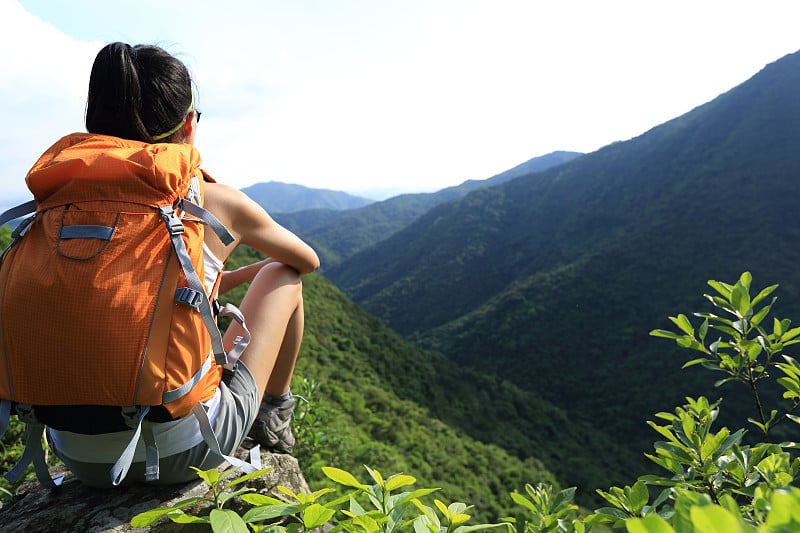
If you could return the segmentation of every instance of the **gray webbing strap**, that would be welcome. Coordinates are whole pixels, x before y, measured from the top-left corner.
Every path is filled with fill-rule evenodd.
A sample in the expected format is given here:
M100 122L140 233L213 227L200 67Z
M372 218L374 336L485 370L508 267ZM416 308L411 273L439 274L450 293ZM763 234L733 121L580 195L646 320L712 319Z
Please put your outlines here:
M165 404L180 398L189 392L200 380L208 371L211 367L211 357L209 356L199 370L188 381L178 388L166 391L162 394L162 403Z
M126 422L130 426L135 423L135 430L133 435L128 444L110 471L113 486L118 486L126 477L132 463L136 448L138 442L142 432L142 423L150 408L149 406L143 406L140 408L130 408L138 414L134 418ZM123 407L123 415L126 416L130 413Z
M42 445L42 440L46 426L37 419L32 406L28 404L17 404L16 409L19 419L26 424L26 442L22 455L17 463L10 471L5 474L5 478L12 483L16 482L26 473L28 465L32 464L37 478L42 485L52 488L60 485L63 480L63 475L51 478L46 462ZM6 405L2 405L2 416L5 416ZM10 408L7 415L10 419Z
M211 452L223 458L234 467L240 468L246 473L253 473L261 468L259 447L257 446L250 450L250 462L244 461L232 456L226 455L222 451L204 407L199 403L193 407L192 411L198 421L201 433L205 441Z
M13 220L32 213L36 211L36 203L34 199L25 203L18 205L7 210L0 215L0 226L1 226Z
M237 337L232 348L228 352L228 362L226 367L232 370L241 355L247 347L251 339L251 335L246 325L243 313L234 305L230 303L227 303L219 309L218 316L231 318L237 322L242 328L244 335Z
M145 443L146 458L145 469L145 481L154 481L159 479L159 454L157 445L153 431L153 424L148 421L142 425L142 436Z
M33 464L36 477L43 486L53 488L60 485L64 476L58 476L55 479L50 477L42 446L42 440L45 428L44 424L40 423L26 423L26 443L22 455L17 463L12 470L5 474L5 478L12 483L17 482L25 473L29 464Z
M184 242L181 236L184 231L184 226L172 207L166 206L159 209L169 232L172 245L190 288L202 294L202 299L198 311L201 315L202 319L211 338L212 348L217 364L224 365L227 359L222 341L222 336L215 320L211 306L202 283L192 263Z
M12 402L9 400L0 400L0 438L1 440L8 428L10 421Z
M199 219L215 231L215 233L226 246L230 244L234 241L234 237L224 225L211 212L192 202L184 199L180 203L179 207L189 214Z

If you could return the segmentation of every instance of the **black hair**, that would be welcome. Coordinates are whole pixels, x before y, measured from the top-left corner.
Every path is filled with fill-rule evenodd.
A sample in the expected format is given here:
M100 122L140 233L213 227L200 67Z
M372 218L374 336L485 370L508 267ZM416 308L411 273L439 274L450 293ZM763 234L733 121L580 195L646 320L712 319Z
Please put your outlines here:
M97 54L90 75L85 121L87 132L108 135L151 143L157 137L173 129L183 121L192 103L192 81L186 66L179 60L159 47L148 45L131 46L120 41L107 45ZM159 140L168 142L181 133L177 132Z

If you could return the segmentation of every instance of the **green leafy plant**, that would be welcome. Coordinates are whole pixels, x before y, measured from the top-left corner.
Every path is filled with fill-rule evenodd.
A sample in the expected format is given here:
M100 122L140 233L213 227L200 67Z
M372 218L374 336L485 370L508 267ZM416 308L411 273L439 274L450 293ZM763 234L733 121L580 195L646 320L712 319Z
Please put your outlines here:
M246 487L235 489L240 485L251 479L259 477L271 471L271 469L263 469L237 478L229 482L224 482L227 477L237 473L237 469L231 469L222 474L218 469L202 470L192 467L197 473L210 487L210 495L206 497L194 497L182 500L170 506L156 508L136 515L132 519L130 524L134 527L146 527L152 524L164 516L178 524L200 523L210 525L213 531L218 532L228 531L233 532L248 531L246 523L238 513L230 509L224 509L225 504L233 498L254 490ZM212 503L208 516L197 516L185 512L184 509L204 501Z
M348 496L349 502L348 508L341 511L348 519L339 522L339 527L351 533L391 533L412 527L416 533L468 533L472 531L502 527L506 524L488 524L466 525L471 516L465 513L470 507L458 501L448 505L437 499L433 500L435 508L422 503L421 498L428 496L439 490L435 488L422 488L409 491L394 492L410 486L417 482L413 476L402 474L396 474L385 479L378 470L365 466L373 482L372 484L361 483L350 473L340 469L327 467L323 469L326 476L338 484L353 489ZM436 509L442 516L441 520L437 514ZM371 506L364 506L367 501Z
M343 530L352 533L389 533L413 529L417 533L469 533L473 531L501 527L506 524L488 524L466 525L471 517L465 512L470 508L459 501L446 506L441 500L434 500L435 509L442 515L441 520L433 507L423 504L420 499L438 491L432 487L396 492L417 482L414 477L398 473L385 479L377 470L365 466L374 484L363 484L350 473L336 468L324 467L325 475L338 486L349 490L326 502L324 497L336 492L333 488L325 488L312 493L296 493L288 488L279 486L276 495L253 494L251 488L236 488L241 484L270 471L261 470L224 483L224 479L236 470L223 474L215 469L204 471L195 468L198 474L210 487L210 494L207 498L196 497L183 500L171 506L158 508L138 514L130 521L133 527L146 527L165 516L174 522L183 524L200 523L209 525L214 532L255 532L292 533L305 532L328 526L331 533ZM231 509L224 509L224 505L236 496L252 507L243 514ZM185 511L204 502L213 504L208 515L196 516Z
M335 513L334 509L320 503L320 497L333 491L330 488L322 489L310 494L302 493L295 493L286 487L280 486L276 488L285 499L259 494L247 494L242 496L242 500L254 506L244 514L242 518L244 522L251 525L255 531L260 531L267 527L280 531L288 530L295 531L310 531L323 526L330 521ZM284 521L291 518L290 526L282 526L274 524L266 526L259 523L267 522ZM335 505L335 501L326 505Z
M758 419L748 419L760 430L765 440L769 442L770 430L776 425L792 417L785 417L800 408L800 367L793 358L783 355L783 350L800 342L800 327L791 328L791 320L773 318L771 331L766 328L767 318L775 302L775 297L767 300L779 286L775 284L764 288L754 296L750 295L752 279L750 273L744 272L736 283L732 284L712 280L707 283L717 293L703 295L721 314L706 312L694 314L703 321L695 328L685 314L668 317L681 330L677 332L658 329L652 331L651 335L675 340L680 347L698 352L700 355L684 364L684 368L699 365L711 370L723 373L727 376L715 382L716 387L732 381L742 382L748 387L753 398ZM772 367L781 370L786 376L779 381L786 389L785 398L791 402L783 417L774 409L767 413L762 402L758 384L769 377Z
M742 443L746 429L715 428L722 400L711 402L705 397L690 398L672 413L657 413L657 417L666 423L647 422L664 439L654 443L655 453L646 456L668 472L668 476L658 474L641 476L634 486L597 492L612 506L598 510L586 520L591 523L608 523L615 527L625 526L629 531L749 531L765 525L772 515L773 498L781 499L794 482L800 470L800 460L792 457L788 450L798 446L790 442L775 444L769 442L770 431L783 421L798 420L792 413L800 400L800 371L795 360L782 353L784 349L799 342L800 328L791 328L790 320L773 318L771 331L764 327L775 300L767 301L778 285L769 286L751 297L751 275L744 272L735 284L708 281L717 294L704 297L727 317L707 312L694 314L703 320L696 328L683 313L670 318L680 331L653 330L650 335L675 340L679 347L699 352L700 356L687 362L684 367L698 365L727 375L715 385L737 380L748 386L759 418L749 420L759 431L765 442L749 446ZM786 389L782 397L790 402L782 417L775 408L767 415L764 410L759 384L768 378L772 369L780 370L785 376L776 381ZM648 486L665 487L651 504ZM736 529L718 529L719 524L736 525Z
M511 494L512 500L525 511L520 512L515 516L504 519L511 524L515 524L517 533L582 533L589 530L589 526L577 519L578 506L573 503L576 488L572 487L555 492L551 484L539 483L535 487L530 484L525 484L525 495L513 490Z

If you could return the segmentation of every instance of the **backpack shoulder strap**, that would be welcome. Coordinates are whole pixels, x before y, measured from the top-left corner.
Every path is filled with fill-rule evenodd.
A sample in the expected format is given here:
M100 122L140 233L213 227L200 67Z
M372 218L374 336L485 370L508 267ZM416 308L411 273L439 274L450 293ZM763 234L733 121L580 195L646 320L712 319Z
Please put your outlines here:
M195 303L192 304L200 313L204 323L211 337L213 351L217 364L224 365L228 360L222 342L222 336L216 323L211 305L202 283L193 265L185 244L181 236L184 231L183 223L172 206L165 206L160 208L160 212L169 233L171 243L186 278L193 293ZM182 294L181 301L185 300L186 296Z
M0 226L1 226L11 221L21 217L35 212L37 207L36 201L34 200L29 201L11 208L0 214Z

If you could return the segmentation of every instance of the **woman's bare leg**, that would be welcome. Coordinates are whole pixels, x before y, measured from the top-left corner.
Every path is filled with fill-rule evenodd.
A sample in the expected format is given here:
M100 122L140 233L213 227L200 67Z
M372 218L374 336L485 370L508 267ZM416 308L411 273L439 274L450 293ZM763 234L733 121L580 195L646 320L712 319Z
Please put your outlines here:
M270 395L279 395L288 391L302 339L304 324L301 280L296 271L280 263L271 263L264 266L254 278L239 307L242 312L251 335L250 343L240 359L249 369L256 381L261 398L267 389ZM225 344L229 349L235 337L242 334L241 327L234 321L225 333Z

